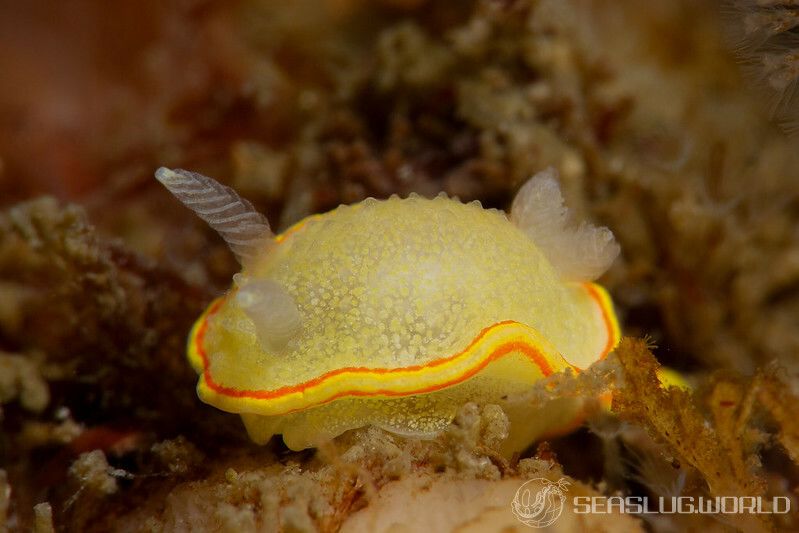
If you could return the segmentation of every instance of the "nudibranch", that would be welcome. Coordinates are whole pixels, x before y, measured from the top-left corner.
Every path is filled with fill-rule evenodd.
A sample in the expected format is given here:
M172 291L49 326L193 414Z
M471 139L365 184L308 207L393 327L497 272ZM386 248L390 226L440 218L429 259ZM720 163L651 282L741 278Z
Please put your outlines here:
M222 410L240 414L251 438L261 444L280 433L290 449L310 448L353 428L374 425L399 434L429 436L446 427L464 402L499 403L510 395L524 393L534 382L563 369L583 370L613 350L621 336L610 298L603 288L592 282L610 266L619 250L610 230L586 224L572 225L553 168L533 176L518 192L509 215L473 202L465 204L448 196L371 199L308 217L276 236L265 217L228 187L198 173L160 168L155 175L174 195L221 234L243 266L229 291L210 305L195 324L189 338L188 358L200 376L197 389L200 399ZM511 444L520 449L536 438L573 424L580 408L572 400L511 416Z

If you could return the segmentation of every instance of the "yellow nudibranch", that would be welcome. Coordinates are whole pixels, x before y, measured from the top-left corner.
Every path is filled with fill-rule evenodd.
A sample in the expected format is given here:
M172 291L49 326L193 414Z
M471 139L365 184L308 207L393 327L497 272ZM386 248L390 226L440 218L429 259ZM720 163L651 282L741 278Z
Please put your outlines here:
M265 218L231 189L197 173L160 168L155 177L223 236L243 266L228 293L214 301L197 321L189 337L188 358L200 376L197 391L202 400L222 410L240 414L252 440L262 444L278 433L292 450L315 446L348 430L371 424L404 435L431 436L446 427L464 402L499 403L511 395L524 393L538 380L567 368L579 372L605 356L616 347L620 334L609 295L592 281L607 269L620 250L609 230L588 225L570 226L554 169L538 173L519 190L509 214L444 196L370 199L304 219L276 237ZM519 451L543 435L573 427L582 409L577 400L566 399L513 413L505 452Z

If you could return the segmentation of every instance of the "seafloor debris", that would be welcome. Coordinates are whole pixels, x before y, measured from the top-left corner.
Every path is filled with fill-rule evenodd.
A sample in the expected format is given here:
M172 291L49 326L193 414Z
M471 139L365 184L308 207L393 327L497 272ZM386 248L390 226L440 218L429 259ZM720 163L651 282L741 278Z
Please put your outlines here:
M229 461L236 467L213 466L211 474L203 480L179 484L160 502L150 500L141 508L121 518L120 524L144 524L147 530L172 530L179 527L221 531L337 531L388 531L398 527L413 528L420 524L437 525L445 531L470 523L513 525L515 521L509 509L514 493L525 480L538 477L556 480L565 476L553 459L527 458L512 466L495 464L496 447L507 430L507 420L496 406L488 406L481 410L470 403L462 410L452 428L438 439L429 442L401 438L377 429L357 430L321 450L317 458L303 465L292 460L264 465L256 456ZM622 527L626 531L638 531L640 527L632 517L616 514L575 516L567 510L558 531L572 531L578 524L609 530ZM589 486L572 480L574 494L597 495ZM407 517L408 505L414 505L414 517ZM493 496L487 499L478 498L484 490ZM137 530L123 525L120 530Z
M0 353L0 405L18 400L21 407L29 411L38 413L45 409L49 402L49 390L46 382L39 372L33 360L19 355L6 354Z
M727 23L729 38L736 48L746 73L768 99L770 111L777 121L791 134L799 133L799 4L791 1L767 0L727 0L725 6L729 10Z

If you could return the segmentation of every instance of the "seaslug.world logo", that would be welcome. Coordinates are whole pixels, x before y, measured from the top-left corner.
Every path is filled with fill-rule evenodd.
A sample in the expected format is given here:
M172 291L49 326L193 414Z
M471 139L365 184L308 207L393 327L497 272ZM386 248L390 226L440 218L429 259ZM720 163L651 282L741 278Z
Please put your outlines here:
M710 515L727 514L785 514L790 512L792 501L788 496L778 496L767 498L756 496L690 496L658 497L651 499L646 496L616 496L594 495L592 496L575 496L571 498L569 511L575 514L633 514L638 516L657 514L706 514ZM568 499L564 493L570 483L566 478L561 478L556 482L543 478L534 478L519 486L511 503L511 510L519 521L532 528L543 528L552 524L561 516Z
M526 482L517 490L510 507L513 513L519 521L530 527L539 528L547 527L555 522L561 516L566 499L564 492L570 483L564 477L555 482L542 478L535 478Z

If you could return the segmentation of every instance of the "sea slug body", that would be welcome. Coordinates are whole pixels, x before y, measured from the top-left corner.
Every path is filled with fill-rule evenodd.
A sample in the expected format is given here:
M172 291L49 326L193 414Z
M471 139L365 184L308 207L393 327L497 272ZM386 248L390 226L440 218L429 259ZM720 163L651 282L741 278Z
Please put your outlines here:
M446 427L464 402L497 403L509 395L525 392L536 381L567 368L583 370L613 350L619 339L619 329L607 291L590 281L603 273L619 252L610 230L584 224L571 229L553 169L541 172L521 187L508 216L502 211L483 209L478 202L464 204L447 196L370 199L304 219L280 235L273 235L265 218L230 189L198 173L161 168L155 177L226 239L243 266L229 292L212 303L195 324L189 339L189 360L200 375L197 392L202 400L222 410L240 414L252 439L262 444L278 433L292 450L315 446L350 429L372 424L405 435L431 435ZM580 406L567 402L511 417L511 448L522 448L536 438L572 424Z

